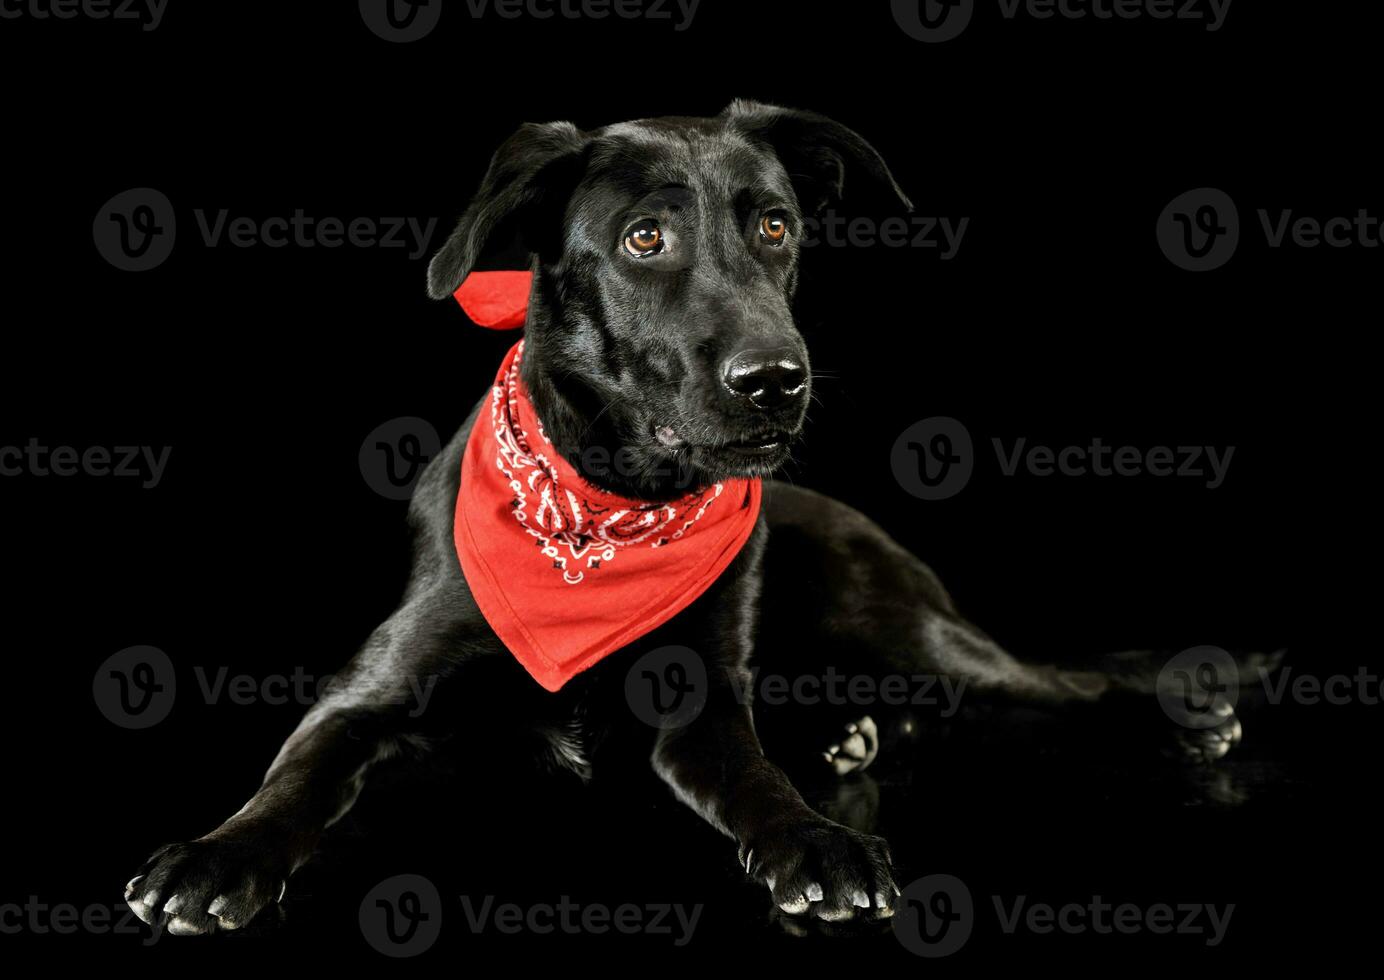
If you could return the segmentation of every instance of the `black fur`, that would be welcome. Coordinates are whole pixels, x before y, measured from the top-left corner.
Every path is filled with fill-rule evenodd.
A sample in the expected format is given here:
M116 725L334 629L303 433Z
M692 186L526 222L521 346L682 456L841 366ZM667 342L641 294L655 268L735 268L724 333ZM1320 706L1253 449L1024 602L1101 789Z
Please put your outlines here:
M238 927L276 900L288 875L309 857L322 831L350 807L375 762L474 727L492 738L502 731L565 766L587 774L602 743L643 751L678 796L736 843L746 871L767 885L780 908L830 919L891 914L896 893L885 841L837 824L814 812L761 750L750 708L738 695L761 636L761 660L791 654L799 672L827 650L857 673L943 674L985 691L1045 704L1091 702L1116 689L1148 692L1146 671L1076 672L1019 663L961 618L935 575L857 511L808 491L767 483L763 515L748 545L712 588L672 621L550 695L530 679L497 640L477 610L454 553L452 525L461 458L476 411L424 474L409 510L416 555L403 603L342 672L341 683L309 711L246 806L208 836L155 853L126 891L138 915L182 935ZM818 115L738 102L717 118L635 121L585 133L566 123L524 126L497 152L479 192L429 269L429 294L447 298L496 236L519 232L534 256L535 282L526 337L525 380L554 445L589 479L610 490L657 501L731 476L766 476L782 463L803 422L808 393L807 352L790 314L803 219L824 206L910 208L878 153L852 130ZM709 700L693 723L659 732L631 723L622 700L624 671L644 651L673 643L698 650L709 663ZM628 230L650 220L659 226L664 250L638 258L625 245ZM730 385L730 369L747 357L772 390ZM413 713L409 683L437 680L430 710ZM780 245L765 235L764 216L781 216L788 233ZM1233 716L1206 738L1229 744ZM858 757L866 764L879 747L873 740Z

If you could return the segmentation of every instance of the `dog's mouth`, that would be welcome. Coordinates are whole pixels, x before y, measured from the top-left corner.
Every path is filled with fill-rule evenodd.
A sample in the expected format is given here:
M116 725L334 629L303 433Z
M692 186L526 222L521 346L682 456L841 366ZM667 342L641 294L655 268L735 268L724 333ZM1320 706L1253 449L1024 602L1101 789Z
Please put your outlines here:
M693 441L684 438L669 425L656 428L654 435L661 446L688 461L698 469L718 477L746 477L767 475L787 460L796 433L778 429L761 431L725 437Z
M728 442L715 448L731 453L753 458L771 456L788 446L792 438L788 433L774 432L734 441Z

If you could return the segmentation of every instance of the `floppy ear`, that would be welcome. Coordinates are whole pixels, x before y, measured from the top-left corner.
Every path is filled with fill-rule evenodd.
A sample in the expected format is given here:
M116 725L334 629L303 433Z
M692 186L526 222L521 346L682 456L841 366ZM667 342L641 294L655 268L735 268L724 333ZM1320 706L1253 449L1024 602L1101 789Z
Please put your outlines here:
M479 189L451 235L430 262L428 272L428 295L438 300L449 298L471 272L489 240L497 236L501 228L517 225L531 251L540 251L551 243L558 230L561 209L577 182L586 139L571 122L540 124L526 123L497 150ZM543 228L545 218L550 227Z
M819 213L832 203L841 202L864 209L913 210L912 203L896 182L881 156L863 137L842 124L818 114L737 99L722 115L737 129L773 148L789 173L802 204L809 213Z

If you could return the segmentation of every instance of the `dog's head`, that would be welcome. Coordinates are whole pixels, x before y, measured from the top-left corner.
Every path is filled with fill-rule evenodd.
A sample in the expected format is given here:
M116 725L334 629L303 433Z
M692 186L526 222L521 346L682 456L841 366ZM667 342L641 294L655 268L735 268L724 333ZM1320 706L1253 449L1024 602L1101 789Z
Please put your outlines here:
M649 119L582 132L569 123L526 124L497 151L475 199L429 267L429 295L447 299L469 274L489 241L517 234L534 257L535 285L527 329L525 379L550 439L587 478L611 490L657 500L733 476L765 476L784 462L803 423L811 386L808 353L790 312L806 219L837 202L911 208L877 152L852 130L821 115L738 101L718 117Z

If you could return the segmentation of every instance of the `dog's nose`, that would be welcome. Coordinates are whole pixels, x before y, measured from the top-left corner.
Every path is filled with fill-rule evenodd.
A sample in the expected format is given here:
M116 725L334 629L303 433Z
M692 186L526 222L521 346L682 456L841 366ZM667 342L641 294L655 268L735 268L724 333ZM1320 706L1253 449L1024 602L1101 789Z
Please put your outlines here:
M726 361L723 374L724 384L735 394L747 397L756 406L762 408L777 407L803 395L806 389L807 371L800 358L790 347L755 349L741 351Z

